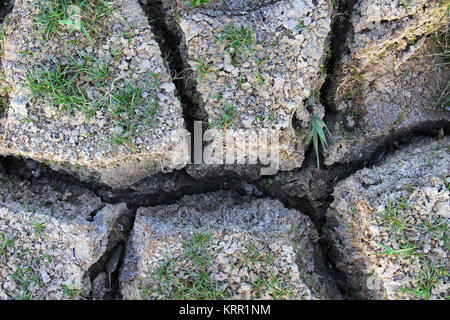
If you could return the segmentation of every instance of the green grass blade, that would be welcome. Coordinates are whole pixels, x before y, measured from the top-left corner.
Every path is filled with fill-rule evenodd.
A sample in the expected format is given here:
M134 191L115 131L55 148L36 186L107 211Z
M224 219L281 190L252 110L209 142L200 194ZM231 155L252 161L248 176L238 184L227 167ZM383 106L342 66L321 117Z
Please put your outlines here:
M81 29L83 33L89 41L91 43L93 43L92 39L85 28L83 27L85 26L81 25Z

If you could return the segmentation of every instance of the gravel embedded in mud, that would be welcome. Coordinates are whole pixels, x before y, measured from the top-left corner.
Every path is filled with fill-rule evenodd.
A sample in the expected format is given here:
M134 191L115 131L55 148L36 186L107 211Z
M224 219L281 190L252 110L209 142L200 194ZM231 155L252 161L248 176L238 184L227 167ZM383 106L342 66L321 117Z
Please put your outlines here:
M0 3L0 28L0 155L0 200L0 299L333 299L348 298L381 299L448 299L448 223L450 216L449 171L448 62L440 57L448 55L448 8L441 1L337 0L216 0L194 7L184 0L75 1L83 9L69 8L70 14L52 18L55 28L45 24L49 6L60 6L64 1L15 0ZM195 120L203 120L202 130L209 129L203 162L236 156L238 163L189 165L188 130L193 130ZM281 174L262 178L261 167L270 163L260 145L262 139L275 137L279 133ZM323 159L314 148L311 123L324 119L331 132L326 131L329 149L323 141ZM222 148L222 137L241 138Z
M120 276L121 290L124 299L210 299L214 298L245 299L257 298L264 299L310 299L325 298L321 282L315 271L313 242L319 240L311 222L307 217L296 211L284 208L280 202L271 200L256 200L250 197L242 198L230 192L219 192L195 196L186 196L174 205L138 209L133 231L132 230ZM309 287L304 283L316 285Z
M333 195L335 199L328 210L324 233L337 268L341 274L341 284L358 297L368 299L446 299L450 286L448 280L449 269L448 256L450 252L448 243L450 210L450 195L449 191L450 163L449 145L450 138L438 139L420 139L389 156L380 164L370 169L366 168L357 172L350 177L336 185Z
M324 109L318 102L309 106L304 102L311 96L315 96L324 80L323 67L326 51L326 40L330 31L331 19L331 8L328 1L317 1L316 5L310 1L290 0L266 4L261 8L241 10L238 15L233 13L234 2L240 7L239 1L232 1L220 9L218 4L197 9L171 12L181 31L186 69L190 81L196 81L194 97L207 114L211 134L208 138L211 142L208 147L215 162L223 161L224 157L220 150L225 129L227 134L232 130L239 130L234 144L230 147L225 147L224 153L232 147L248 161L254 157L266 165L264 157L258 154L258 141L264 133L270 136L279 134L280 162L281 170L289 170L301 166L305 151L310 141L306 135L312 112L319 118L324 117ZM297 133L292 126L293 119L298 120L299 128L303 135ZM268 149L274 143L269 140Z
M43 162L47 161L55 168L68 169L82 178L94 176L101 181L113 186L127 185L151 174L183 167L188 160L187 132L184 128L181 105L175 95L175 87L165 67L161 53L152 33L146 17L137 1L114 0L113 10L102 15L95 27L95 32L89 39L82 31L58 30L61 36L49 32L43 33L44 26L37 22L54 1L44 1L40 9L38 1L18 0L4 27L6 37L3 60L6 82L12 89L10 93L11 103L3 127L0 146L2 154L17 154ZM35 85L45 85L45 75L58 71L58 67L63 70L63 76L74 82L75 98L80 106L74 107L61 98L51 99L51 94L39 92L32 98L33 93L30 89L30 80ZM58 90L57 80L53 78L54 91ZM134 102L137 106L135 110L129 111Z

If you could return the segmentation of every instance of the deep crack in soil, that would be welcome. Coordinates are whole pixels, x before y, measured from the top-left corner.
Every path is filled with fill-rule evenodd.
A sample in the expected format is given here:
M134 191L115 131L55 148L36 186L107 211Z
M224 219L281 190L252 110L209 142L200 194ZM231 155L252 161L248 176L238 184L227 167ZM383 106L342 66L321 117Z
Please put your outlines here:
M393 137L378 147L378 151L369 159L359 161L355 163L337 164L317 170L315 162L315 155L311 149L302 168L288 172L280 172L274 176L261 178L255 181L248 181L243 178L220 176L222 177L211 177L197 180L188 175L184 169L172 173L156 175L145 179L128 188L120 189L113 189L108 186L94 182L81 181L69 174L54 171L46 165L33 160L16 158L12 156L0 157L0 165L7 174L29 181L34 185L50 185L57 190L64 193L68 190L75 195L87 190L93 191L103 202L113 204L125 202L130 212L128 217L129 221L126 233L127 238L132 228L137 208L153 206L163 204L173 204L186 195L192 195L223 190L231 190L243 195L252 195L259 198L269 198L279 200L288 208L295 209L309 216L317 229L320 237L326 211L333 200L332 193L336 184L362 168L372 166L383 160L386 156L402 146L408 144L412 137L421 136L434 136L441 126L441 122L428 130L412 130L407 134ZM317 271L328 283L328 288L337 297L351 298L355 296L352 292L344 292L336 280L336 273L334 269L336 262L330 260L328 254L328 244L321 239L316 247ZM119 243L123 243L125 252L126 239L110 239L106 253L89 269L89 275L92 281L101 272L105 271L105 265ZM122 262L123 252L117 268L111 276L112 290L106 292L106 299L120 298L118 279L118 272ZM304 173L311 173L311 180L303 190L299 190L296 184L289 188L290 184ZM326 186L326 190L322 189L317 193L306 188L311 182ZM98 209L91 213L92 217L102 208ZM450 132L450 128L447 123L446 134Z
M191 75L193 72L189 66L183 53L186 47L183 37L183 33L174 18L170 17L164 7L162 1L144 1L140 0L141 5L147 16L156 40L162 53L167 70L171 76L176 87L177 95L182 105L186 129L191 133L191 146L193 146L193 141L194 121L201 121L203 124L203 132L207 129L208 123L208 115L202 107L201 96L196 90L196 84ZM193 159L194 148L191 148L191 158Z
M75 195L91 190L105 203L115 204L122 202L126 203L129 210L124 238L113 237L109 238L107 251L88 271L91 282L101 273L106 271L109 262L117 252L117 248L122 248L116 267L111 275L110 288L104 295L103 299L120 299L119 273L127 243L128 236L132 229L137 209L143 207L175 203L184 196L223 190L232 190L243 195L250 194L259 198L270 198L279 200L288 208L293 208L309 216L321 237L326 212L333 199L332 193L336 184L364 167L370 167L378 163L401 146L408 144L413 136L437 136L442 127L447 135L450 131L450 123L446 121L429 123L384 137L378 141L375 151L354 162L324 166L319 171L316 167L314 149L309 147L302 167L288 172L280 172L274 176L257 178L253 180L233 174L213 175L200 179L194 179L184 169L165 174L161 173L147 178L127 188L115 189L94 181L82 181L67 173L54 171L46 165L32 160L10 156L0 157L0 165L5 173L31 182L36 185L48 184L63 193L69 190ZM195 89L195 83L188 81L190 71L183 56L183 40L181 30L165 11L161 1L151 1L143 5L162 51L166 56L167 67L172 76L177 89L177 94L184 106L184 116L187 128L192 134L194 120L203 121L206 129L207 115L200 107L199 96ZM356 1L338 1L337 14L333 23L331 45L333 52L326 65L328 70L333 74L343 51L342 44L350 29L348 18ZM328 245L322 238L316 246L317 272L322 276L332 296L348 298L356 297L354 293L345 291L339 287L335 270L336 261L332 261L328 254ZM321 88L322 96L326 97L330 89L331 75ZM12 8L12 1L8 6L0 6L0 15L5 16ZM327 105L326 123L332 121L335 116ZM299 188L298 182L306 176L310 178ZM102 206L91 213L92 220Z

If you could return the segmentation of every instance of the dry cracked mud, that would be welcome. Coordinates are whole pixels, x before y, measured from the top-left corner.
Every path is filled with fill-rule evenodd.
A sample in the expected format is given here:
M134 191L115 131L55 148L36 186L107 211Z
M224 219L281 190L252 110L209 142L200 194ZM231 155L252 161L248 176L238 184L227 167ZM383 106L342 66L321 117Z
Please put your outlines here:
M450 174L448 39L450 4L439 0L222 0L200 1L170 0L9 0L0 3L0 299L308 299L449 299L449 256ZM198 133L204 138L202 163L198 163ZM267 175L267 167L272 165L274 151L279 159L277 171ZM223 164L231 155L236 162Z

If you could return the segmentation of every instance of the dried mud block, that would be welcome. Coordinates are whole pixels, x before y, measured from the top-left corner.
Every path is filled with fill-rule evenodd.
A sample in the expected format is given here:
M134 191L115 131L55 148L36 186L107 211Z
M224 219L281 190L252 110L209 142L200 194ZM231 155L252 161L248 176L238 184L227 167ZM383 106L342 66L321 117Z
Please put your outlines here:
M235 161L249 164L269 164L261 151L260 145L267 141L268 152L279 144L280 170L289 170L302 166L305 150L311 141L306 137L312 112L321 119L324 115L323 107L318 103L307 106L306 100L316 95L324 80L323 68L326 52L326 40L330 30L331 6L328 1L315 1L291 0L274 2L260 1L214 1L195 9L181 9L172 13L177 21L182 38L181 47L187 70L192 71L188 79L195 81L195 89L191 87L193 100L206 112L210 131L206 139L210 141L208 153L212 165L222 161L227 163L225 154L232 155ZM224 137L232 131L236 135L226 142ZM294 121L298 124L298 129L293 127Z
M62 193L47 185L38 187L26 181L22 181L0 173L0 299L81 299L88 298L91 290L91 282L88 270L109 250L113 241L124 240L123 231L127 223L126 216L130 213L124 202L116 205L103 204L100 199L90 192L86 192L76 195L69 191Z
M137 0L128 1L116 0L111 2L90 0L77 7L66 8L59 1L43 1L17 0L12 12L5 21L5 42L3 64L6 82L11 88L9 109L2 125L0 153L19 155L49 164L55 169L65 169L82 178L95 178L114 187L129 185L148 175L183 168L189 159L187 132L184 128L181 106L175 94L175 87L165 67L161 52L148 23L148 19ZM55 17L49 12L62 13Z
M439 55L442 51L443 39L439 40L445 30L447 6L440 1L395 1L382 0L378 1L357 1L351 19L351 27L347 38L342 41L342 57L337 63L337 70L332 76L328 99L330 107L339 114L330 124L330 147L325 156L325 164L342 163L370 158L378 146L394 135L400 135L416 130L426 130L441 124L448 127L448 104L447 100L449 77L448 66Z
M330 248L329 252L336 265L342 285L359 298L372 299L446 299L449 291L448 275L449 271L449 229L450 205L449 186L450 168L449 137L439 140L427 138L417 139L410 145L405 147L388 157L381 164L369 169L360 170L337 185L333 194L334 200L328 210L324 230L325 238Z
M314 268L314 251L312 243L318 239L312 222L298 211L286 209L279 201L246 199L229 192L217 192L195 196L185 196L177 204L138 209L134 227L130 236L120 276L121 292L124 299L248 299L252 298L269 299L316 299L324 294Z

